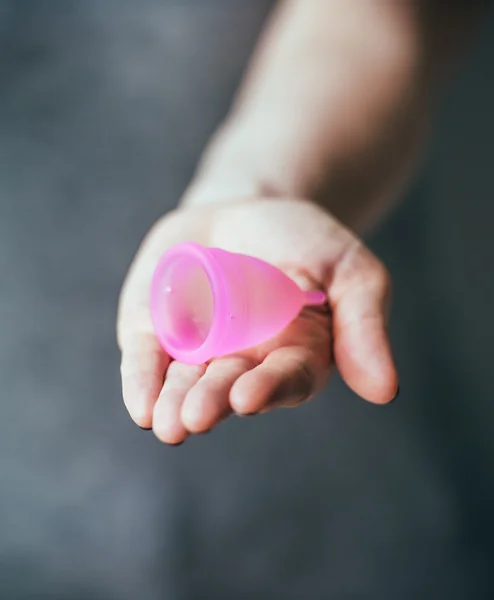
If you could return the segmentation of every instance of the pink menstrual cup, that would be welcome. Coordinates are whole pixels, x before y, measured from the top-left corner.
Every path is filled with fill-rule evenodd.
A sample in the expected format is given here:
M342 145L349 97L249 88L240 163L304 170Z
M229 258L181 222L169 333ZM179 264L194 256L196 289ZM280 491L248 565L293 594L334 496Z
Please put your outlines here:
M172 358L188 364L200 364L211 359L257 345L276 335L296 317L304 305L324 304L326 297L322 291L304 292L280 270L261 260L245 255L232 253L216 248L207 248L194 243L180 243L169 249L160 259L154 274L151 286L150 307L153 324L160 343Z

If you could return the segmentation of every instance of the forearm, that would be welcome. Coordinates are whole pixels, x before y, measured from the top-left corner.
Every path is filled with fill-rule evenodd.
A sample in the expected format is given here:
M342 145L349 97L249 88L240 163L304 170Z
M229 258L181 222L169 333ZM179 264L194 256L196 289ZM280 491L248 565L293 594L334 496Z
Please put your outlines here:
M344 0L292 0L283 4L274 16L262 38L245 81L226 121L207 149L195 179L185 197L187 204L259 196L297 196L311 198L325 204L339 218L354 227L361 227L376 218L399 193L411 172L425 133L432 108L436 82L445 60L432 41L438 39L427 28L433 21L425 18L416 1L351 3Z

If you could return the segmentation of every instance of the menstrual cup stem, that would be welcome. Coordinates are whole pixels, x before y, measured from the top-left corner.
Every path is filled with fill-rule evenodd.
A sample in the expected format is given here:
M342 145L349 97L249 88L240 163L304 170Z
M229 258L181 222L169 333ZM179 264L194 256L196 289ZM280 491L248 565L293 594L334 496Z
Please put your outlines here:
M325 303L327 299L326 294L322 291L309 291L305 293L305 305L321 305Z

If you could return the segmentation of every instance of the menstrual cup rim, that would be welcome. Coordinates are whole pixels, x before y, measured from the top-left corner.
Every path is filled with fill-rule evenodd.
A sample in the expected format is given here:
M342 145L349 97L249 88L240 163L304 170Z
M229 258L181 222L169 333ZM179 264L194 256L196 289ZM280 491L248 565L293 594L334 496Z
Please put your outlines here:
M223 276L221 270L215 260L206 247L193 242L183 242L174 246L164 253L160 259L154 273L151 285L150 302L150 308L153 325L158 339L165 350L173 359L189 364L200 364L214 357L214 349L221 335L221 322L220 315L228 314L228 295L225 287L222 283ZM206 338L200 346L192 350L186 350L178 348L173 344L161 322L159 300L160 285L166 269L174 259L188 256L196 260L203 269L209 281L213 300L213 313L211 325Z

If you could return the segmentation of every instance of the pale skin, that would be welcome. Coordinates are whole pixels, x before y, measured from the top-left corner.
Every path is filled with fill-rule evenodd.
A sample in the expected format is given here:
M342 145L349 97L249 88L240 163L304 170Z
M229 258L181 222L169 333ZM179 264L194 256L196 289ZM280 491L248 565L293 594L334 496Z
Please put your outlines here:
M447 43L435 43L433 22L416 1L386 2L375 0L353 3L343 0L294 0L281 4L261 39L250 69L225 123L207 148L196 175L178 208L158 221L146 237L134 261L121 292L116 335L122 352L121 372L124 402L132 418L140 427L151 428L161 441L177 445L193 434L208 431L232 414L258 414L281 407L294 407L314 397L326 384L332 369L337 368L350 388L365 400L382 405L395 398L399 383L386 328L391 283L385 267L362 243L357 232L375 222L398 195L411 174L432 108L435 83L452 48L456 47L466 21L460 9L450 17ZM190 241L256 256L281 268L304 289L323 289L328 295L328 308L308 308L282 333L262 345L197 366L181 364L167 356L154 335L148 307L150 281L159 256L174 243Z

